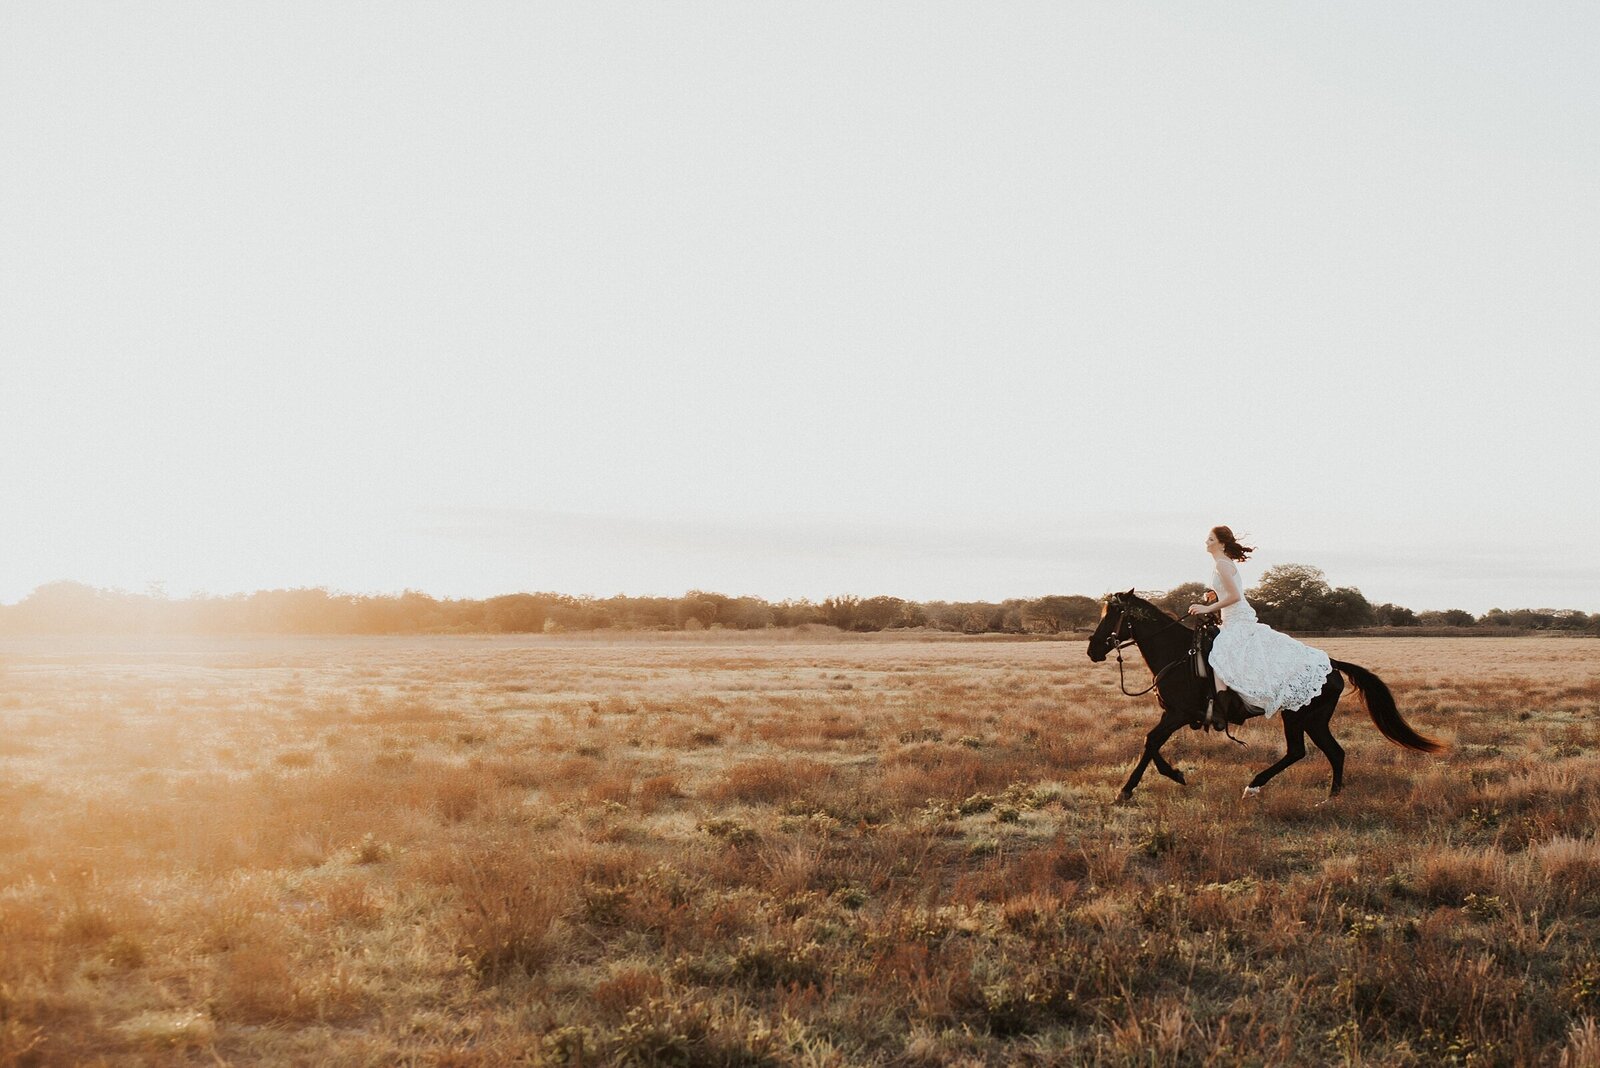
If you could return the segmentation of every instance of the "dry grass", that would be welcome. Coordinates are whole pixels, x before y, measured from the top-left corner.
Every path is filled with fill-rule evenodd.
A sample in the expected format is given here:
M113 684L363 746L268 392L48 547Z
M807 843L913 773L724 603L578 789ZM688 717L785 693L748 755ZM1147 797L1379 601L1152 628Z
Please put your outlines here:
M1324 647L1383 675L1414 725L1455 745L1438 758L1390 747L1350 700L1334 723L1349 756L1346 796L1322 808L1328 767L1315 752L1246 806L1239 787L1281 752L1281 735L1259 722L1245 732L1249 749L1185 730L1167 748L1190 787L1148 776L1133 806L1109 807L1154 718L1153 704L1116 694L1114 669L1088 664L1080 642L898 641L789 633L759 637L160 641L10 641L0 654L0 1065L225 1063L798 1065L1375 1063L1600 1065L1600 642L1551 639L1336 639Z

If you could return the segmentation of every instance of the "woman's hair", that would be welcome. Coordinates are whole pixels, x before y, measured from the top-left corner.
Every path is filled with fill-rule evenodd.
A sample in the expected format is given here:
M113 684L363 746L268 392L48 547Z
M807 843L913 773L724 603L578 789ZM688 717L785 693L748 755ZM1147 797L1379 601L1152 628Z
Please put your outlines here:
M1228 526L1217 526L1212 529L1212 533L1222 545L1225 555L1230 559L1241 562L1246 560L1251 552L1255 551L1254 547L1242 545Z

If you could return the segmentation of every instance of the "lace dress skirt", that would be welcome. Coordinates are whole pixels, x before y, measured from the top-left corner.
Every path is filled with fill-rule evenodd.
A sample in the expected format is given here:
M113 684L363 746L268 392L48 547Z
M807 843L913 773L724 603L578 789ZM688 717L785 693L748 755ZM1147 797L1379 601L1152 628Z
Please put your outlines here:
M1332 668L1329 655L1257 621L1254 609L1242 601L1223 610L1223 620L1210 654L1210 664L1220 681L1250 704L1262 709L1269 718L1286 709L1292 710L1304 706L1320 693Z

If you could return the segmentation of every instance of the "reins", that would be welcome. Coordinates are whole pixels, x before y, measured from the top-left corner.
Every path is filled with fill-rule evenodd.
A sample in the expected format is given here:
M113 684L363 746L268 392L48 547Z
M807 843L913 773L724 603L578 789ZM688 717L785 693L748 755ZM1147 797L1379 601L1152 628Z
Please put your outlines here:
M1194 643L1189 653L1180 656L1157 671L1152 670L1152 683L1143 690L1131 692L1126 689L1122 649L1131 644L1137 644L1135 637L1122 638L1122 628L1129 618L1125 609L1119 617L1111 637L1119 671L1119 687L1125 696L1136 697L1145 695L1156 689L1167 672L1183 662L1197 650L1206 624L1202 622L1194 630ZM1224 718L1220 729L1228 739L1241 746L1247 744L1232 734L1229 721ZM1183 625L1183 619L1173 619L1157 628L1154 633L1161 633L1173 626Z
M1119 672L1119 686L1125 696L1135 697L1147 694L1157 687L1161 678L1172 668L1183 662L1185 657L1181 656L1157 671L1152 671L1152 683L1143 690L1135 692L1127 691L1124 670L1124 659L1121 652L1128 644L1136 644L1136 639L1132 637L1125 639L1121 637L1122 628L1128 617L1125 609L1119 617L1112 636L1113 646L1116 656ZM1184 622L1180 619L1170 620L1157 630L1163 631L1173 626L1180 626Z

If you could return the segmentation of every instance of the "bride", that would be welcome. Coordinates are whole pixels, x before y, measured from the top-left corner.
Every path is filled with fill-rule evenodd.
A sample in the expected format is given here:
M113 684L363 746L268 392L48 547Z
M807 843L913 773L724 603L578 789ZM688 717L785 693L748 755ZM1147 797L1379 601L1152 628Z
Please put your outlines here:
M1244 702L1264 712L1269 718L1281 711L1299 708L1320 694L1332 669L1329 656L1259 622L1253 609L1245 599L1236 562L1244 562L1255 548L1241 545L1228 526L1218 526L1211 529L1205 544L1215 563L1211 585L1218 597L1214 603L1190 605L1189 615L1221 614L1221 625L1209 657L1217 692L1230 689Z

